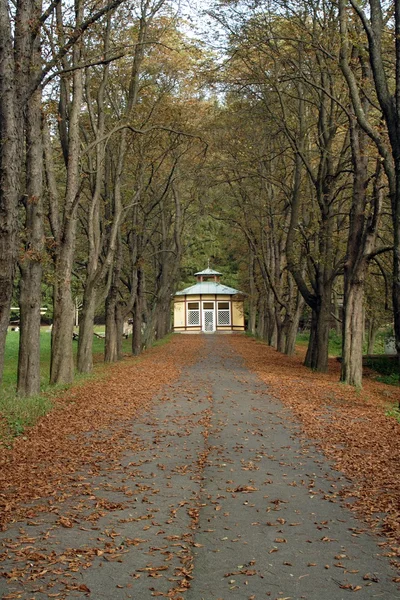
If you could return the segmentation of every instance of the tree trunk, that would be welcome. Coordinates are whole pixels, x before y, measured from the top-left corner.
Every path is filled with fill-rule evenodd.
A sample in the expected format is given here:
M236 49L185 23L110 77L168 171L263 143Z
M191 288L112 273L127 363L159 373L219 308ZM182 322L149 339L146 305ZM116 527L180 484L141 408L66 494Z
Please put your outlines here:
M63 226L59 236L55 269L54 304L54 318L52 332L51 364L50 383L72 383L74 374L73 349L74 305L72 297L71 282L76 236L76 216L80 195L80 119L82 107L83 89L83 77L81 69L77 69L73 74L73 83L72 100L69 118L67 179L64 205ZM79 64L81 55L80 44L76 43L73 48L73 65ZM78 3L77 19L78 23L82 18L83 6Z
M84 289L83 305L79 322L79 334L78 345L77 368L80 373L90 373L93 368L93 339L94 319L96 307L96 290L94 286L87 283Z
M117 309L117 303L109 295L106 300L106 313L105 348L104 361L108 363L116 362L119 360L118 341L118 331L116 311Z
M142 326L143 304L143 273L141 269L138 270L137 287L137 293L134 307L133 312L133 320L132 343L132 354L136 356L140 354L142 350ZM152 327L152 319L150 319L150 323L148 323L148 326Z
M276 348L278 352L283 353L285 348L286 340L286 336L285 325L286 324L282 323L278 308L277 306L275 321L276 331Z
M309 343L304 365L318 372L327 372L328 368L328 355L329 339L330 323L331 301L331 286L326 284L318 296L317 307L313 310Z
M294 355L295 351L297 334L298 333L300 318L304 308L305 302L299 291L297 291L296 305L295 309L293 313L293 317L289 324L287 332L286 339L285 354L290 355L288 356Z
M315 364L312 365L312 368L320 372L327 372L328 368L329 337L331 318L331 288L325 284L325 288L321 297L321 301L317 315L317 356Z
M257 312L258 317L256 325L256 336L261 339L266 339L264 338L265 332L265 306L264 308L265 301L260 297L259 296Z
M374 349L376 337L379 328L378 327L377 322L373 316L372 316L369 321L368 332L368 337L367 354L374 354Z
M289 356L295 355L296 340L299 324L300 314L291 321L287 331L285 343L284 353Z
M305 355L304 365L312 369L312 365L316 363L316 342L317 320L317 315L315 310L312 310L309 336L309 340L307 348L306 357Z
M105 351L105 362L116 362L122 359L123 354L122 350L123 328L124 321L122 307L120 302L106 304L106 328Z
M399 371L400 374L400 130L399 133L399 146L395 155L396 187L396 198L392 200L392 215L394 235L393 270L393 290L392 295L394 318L394 329ZM399 51L398 64L398 69L400 72L400 40L398 40ZM399 102L398 111L400 117L400 81L399 84ZM398 27L400 31L400 13Z
M18 227L17 208L20 191L21 147L18 127L15 100L16 95L14 75L14 55L8 2L1 0L0 5L0 129L1 133L0 154L0 294L0 382L3 373L5 345L10 313L17 254L16 241Z
M276 321L275 314L275 304L274 297L271 290L269 288L268 295L266 300L265 309L266 311L264 323L265 330L264 335L264 339L266 339L269 345L276 348L277 344L278 334Z
M341 380L349 384L360 388L362 384L362 357L363 335L363 310L364 288L364 282L361 276L357 282L353 281L347 283L348 290L345 290L345 301L343 315L343 337L342 352L341 375Z
M248 329L251 334L255 336L256 330L257 304L257 292L254 279L255 279L255 259L253 253L250 248L249 267L249 286L250 290L249 301L249 316Z
M170 307L170 303L169 299L157 306L157 316L155 330L155 334L156 340L161 339L167 335L171 330Z
M17 391L20 396L33 396L39 394L41 381L40 372L40 320L41 281L42 271L41 264L39 261L35 264L31 264L28 268L29 272L24 274L21 279L20 288L20 333L18 363L18 368Z
M41 91L36 91L29 101L27 112L27 198L25 203L26 217L26 224L25 233L26 237L25 252L20 264L21 275L20 292L20 330L17 391L20 396L32 396L40 393L40 339L42 263L44 243L43 205L42 201L43 183L43 153L41 127Z
M121 308L119 304L119 293L120 277L122 266L122 242L118 236L116 251L111 276L111 283L106 300L105 307L106 317L105 340L105 351L104 360L109 363L118 361L121 357L122 327L120 332Z
M74 371L73 348L72 343L73 339L74 317L74 305L71 292L70 281L64 274L71 270L67 267L57 269L56 273L61 273L60 281L56 282L54 289L54 305L53 322L51 342L51 352L50 383L54 384L63 383L72 383L74 376ZM72 255L66 258L72 258Z
M342 326L340 316L340 309L338 299L338 294L335 292L333 292L334 316L335 317L334 322L335 329L336 333L338 336L342 335Z

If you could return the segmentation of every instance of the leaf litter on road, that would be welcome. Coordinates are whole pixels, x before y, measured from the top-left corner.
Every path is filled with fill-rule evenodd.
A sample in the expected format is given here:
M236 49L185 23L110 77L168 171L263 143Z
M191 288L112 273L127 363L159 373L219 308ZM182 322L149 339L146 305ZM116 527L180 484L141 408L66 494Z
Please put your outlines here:
M233 349L243 357L248 368L256 373L266 383L271 394L290 408L294 416L301 424L303 432L308 439L316 443L333 462L338 470L344 473L348 480L348 486L338 494L342 499L352 501L348 506L368 522L370 526L386 536L391 547L386 554L395 562L400 556L400 424L393 418L386 416L389 397L393 405L397 404L400 390L374 380L368 372L361 391L339 382L340 366L334 358L329 360L329 373L312 372L303 365L304 353L303 348L294 356L287 356L266 345L246 336L233 336L228 339ZM334 500L335 494L326 499Z

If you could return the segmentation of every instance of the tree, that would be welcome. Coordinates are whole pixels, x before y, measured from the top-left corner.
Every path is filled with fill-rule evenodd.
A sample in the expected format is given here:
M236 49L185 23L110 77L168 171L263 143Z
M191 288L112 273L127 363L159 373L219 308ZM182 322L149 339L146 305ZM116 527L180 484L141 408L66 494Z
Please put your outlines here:
M374 143L380 155L388 182L391 204L394 243L393 252L393 286L392 290L396 347L400 365L400 132L399 128L400 116L400 44L399 40L400 26L400 7L396 2L393 16L392 7L377 0L369 0L369 15L357 2L340 0L339 5L341 40L341 64L348 86L352 104L359 126ZM350 66L349 28L349 7L353 9L353 13L359 20L366 35L368 47L368 60L370 65L377 99L382 112L382 120L376 123L370 119L362 100L362 87L356 78ZM392 51L391 40L396 39L394 54ZM393 57L393 62L385 60L387 53Z
M20 307L20 333L18 363L18 373L17 392L23 396L30 396L40 394L40 322L42 271L42 263L44 255L43 176L42 113L42 96L40 86L28 98L26 111L23 117L24 122L26 153L25 165L26 181L23 202L25 210L25 225L23 232L24 247L19 262L19 266L21 274L19 303ZM29 45L31 53L30 60L30 78L41 68L42 62L39 31L31 27ZM37 22L41 14L41 3L37 3L34 7L34 22Z
M46 61L40 59L40 42L44 25L54 12L61 16L63 8L60 1L53 2L42 12L42 3L34 0L19 0L15 5L5 0L1 0L0 7L0 124L1 134L0 159L0 377L3 370L5 342L17 259L17 236L19 229L17 206L21 193L22 174L25 163L25 135L27 122L37 120L37 109L33 110L36 101L31 99L45 83L55 76L54 71L79 41L90 26L111 10L120 4L123 0L114 0L99 9L89 3L85 5L86 19L83 14L83 8L77 7L76 13L80 15L80 20L61 41L60 45L53 45L54 54ZM40 201L40 196L35 207L27 211L27 227L25 231L26 247L32 249L31 255L25 255L23 287L25 298L36 296L33 303L37 307L39 265L32 265L39 262L37 253ZM38 362L32 363L27 358L29 351L21 361L19 377L21 393L29 392L26 382L31 379L38 381ZM33 339L38 337L38 321L40 315L35 307L34 325L31 319L23 318L25 330L31 330L24 340L32 344L31 352L37 352L38 343ZM28 125L27 139L29 156L27 162L38 162L40 153L34 153L31 137L34 125ZM30 173L27 180L29 184L33 170L41 167L29 165ZM36 374L27 376L26 369L33 369ZM27 119L25 113L25 108L28 104ZM23 300L24 308L29 305ZM32 241L27 239L32 233Z

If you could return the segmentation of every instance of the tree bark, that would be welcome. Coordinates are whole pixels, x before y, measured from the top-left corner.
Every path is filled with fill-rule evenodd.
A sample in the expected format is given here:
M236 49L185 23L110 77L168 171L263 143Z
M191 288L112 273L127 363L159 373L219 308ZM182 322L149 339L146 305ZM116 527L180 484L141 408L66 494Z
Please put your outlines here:
M312 316L309 345L306 356L305 363L306 366L318 372L327 372L328 368L329 335L331 318L331 295L332 287L329 280L319 287L319 293L317 293L317 304L315 309L313 309Z
M26 221L25 228L26 242L24 255L20 262L21 277L20 288L20 330L17 391L20 396L32 396L40 393L40 334L42 283L42 262L44 247L43 203L42 199L43 187L43 153L41 123L41 93L38 89L29 100L27 110L27 197L25 201Z
M249 286L250 290L249 299L249 314L248 331L254 336L256 332L257 304L256 297L256 288L254 280L255 276L255 260L252 252L250 250L249 261Z
M104 358L105 362L109 363L118 361L121 357L121 349L123 321L121 313L121 307L119 301L119 292L120 278L122 266L122 243L119 235L111 275L111 282L105 304L106 319L105 338L105 353Z
M89 305L84 311L86 316L81 322L79 338L78 355L78 372L89 372L92 368L92 361L89 357L92 353L93 329L96 291L104 280L114 257L123 210L122 197L122 183L128 146L128 129L123 129L119 137L117 160L113 183L111 225L105 228L109 231L107 248L102 263L100 263L100 256L105 244L101 238L98 220L100 211L99 207L105 160L105 142L97 143L96 182L88 217L89 223L89 254L86 287L83 302ZM106 329L105 362L113 362L121 358L122 348L122 307L119 303L118 296L119 283L115 279L114 273L112 288L106 303ZM139 26L138 39L132 64L126 108L123 117L123 121L127 121L131 118L133 110L136 105L138 95L140 70L144 54L144 46L150 20L146 19L145 8ZM102 84L99 89L97 106L99 111L97 129L97 136L101 141L104 136L104 107L105 87L108 77L108 67L106 67ZM134 204L139 197L139 190L135 196ZM105 54L107 51L108 43L107 38L105 44ZM119 265L115 271L121 272Z
M18 227L17 214L17 208L20 191L21 153L22 148L20 134L17 122L18 117L16 103L16 84L14 74L14 53L8 2L4 0L0 0L0 129L1 133L0 154L0 382L3 374L5 345L10 313L17 254L16 244Z
M63 224L59 235L55 267L54 304L54 312L52 334L50 377L51 384L73 382L74 372L73 347L74 307L71 286L71 282L76 236L76 217L80 194L80 133L79 128L83 94L83 86L82 71L78 69L73 73L73 82L72 101L70 111L68 139L68 155L67 180L64 207ZM76 43L73 50L73 64L78 64L80 59L80 46ZM82 6L80 6L77 18L78 24L82 16Z
M42 107L42 95L40 87L32 93L27 102L25 118L26 146L26 194L24 202L26 218L24 235L25 239L24 253L20 261L21 280L20 285L20 331L18 365L17 391L20 396L32 396L40 393L40 340L42 265L44 250L43 179ZM34 32L32 25L29 29L29 79L34 78L42 66L40 39L39 32ZM42 10L42 2L32 2L29 8L32 12L31 23L39 20Z
M353 189L344 277L343 333L342 348L341 381L360 388L362 384L362 355L364 332L364 288L368 265L368 260L375 247L375 242L379 224L382 204L382 193L380 181L381 161L377 160L373 193L368 195L368 182L369 178L368 159L367 132L363 129L357 116L360 112L366 120L370 106L367 94L362 100L353 89L355 85L355 77L350 67L350 56L347 29L347 17L341 3L340 8L341 42L340 65L349 88L353 109L349 116L350 134L353 170ZM361 66L363 81L371 81L370 67L361 55L352 52L352 64L357 57ZM370 211L366 210L370 202Z
M90 373L93 368L93 337L94 319L96 308L96 295L91 282L86 282L83 298L81 313L79 321L79 329L78 348L77 361L78 371L81 373Z
M393 281L392 294L394 318L394 328L398 361L400 371L400 2L394 2L395 73L394 80L394 93L392 93L393 63L386 60L385 51L382 41L384 33L385 21L383 17L384 4L379 0L369 0L369 14L364 10L362 5L354 0L350 0L351 5L358 16L368 38L369 61L372 72L376 93L386 126L386 132L382 132L381 122L377 128L370 122L363 108L362 97L357 80L349 67L349 48L347 5L344 0L340 0L339 5L341 40L341 64L350 92L352 102L357 119L360 126L375 144L382 159L384 169L388 179L391 202L394 244L393 261ZM389 141L387 144L386 134Z
M290 322L288 326L286 338L286 343L284 353L290 356L295 353L296 341L301 315L304 308L305 302L299 291L297 291L296 305L295 309L293 313L293 317Z
M368 331L367 354L369 355L374 354L374 351L376 336L379 328L377 322L374 318L375 317L371 317L369 321L368 330Z
M344 308L343 340L342 351L341 374L341 380L356 387L362 387L362 356L363 334L363 311L364 289L364 281L360 278L358 282L350 281L346 277L345 296L346 300Z
M140 354L142 350L142 328L143 306L143 274L142 269L138 269L137 287L137 291L133 313L133 320L132 343L132 354L136 356Z

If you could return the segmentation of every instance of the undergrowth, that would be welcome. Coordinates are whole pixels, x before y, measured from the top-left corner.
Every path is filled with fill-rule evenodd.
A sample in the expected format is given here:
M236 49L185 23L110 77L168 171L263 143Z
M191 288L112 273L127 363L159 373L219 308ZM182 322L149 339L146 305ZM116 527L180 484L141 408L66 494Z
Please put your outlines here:
M13 438L23 434L26 428L35 424L38 419L48 413L51 409L53 405L52 398L48 395L41 395L28 398L18 398L12 390L1 395L0 400L0 442L7 446L11 445Z
M328 352L330 356L340 356L342 349L342 340L341 336L335 330L331 330L329 334L329 343ZM296 343L302 346L307 346L309 341L309 331L298 332L296 339Z
M400 407L396 408L397 407L392 407L385 413L386 415L387 416L395 418L400 424Z

